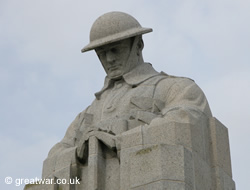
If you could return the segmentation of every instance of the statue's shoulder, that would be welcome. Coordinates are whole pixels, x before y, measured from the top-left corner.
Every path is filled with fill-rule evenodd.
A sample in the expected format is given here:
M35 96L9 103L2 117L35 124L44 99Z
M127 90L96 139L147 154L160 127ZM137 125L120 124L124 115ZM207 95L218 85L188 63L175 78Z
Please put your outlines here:
M163 71L162 70L159 74L159 75L164 76L169 80L176 81L186 81L186 80L194 82L194 80L190 78L181 76L170 75L166 73Z
M177 85L183 86L183 85L185 86L191 84L195 84L194 80L192 79L191 78L178 76L170 75L162 71L158 74L157 79L158 77L158 83L157 85L168 87L170 87L174 85L175 85L179 86Z

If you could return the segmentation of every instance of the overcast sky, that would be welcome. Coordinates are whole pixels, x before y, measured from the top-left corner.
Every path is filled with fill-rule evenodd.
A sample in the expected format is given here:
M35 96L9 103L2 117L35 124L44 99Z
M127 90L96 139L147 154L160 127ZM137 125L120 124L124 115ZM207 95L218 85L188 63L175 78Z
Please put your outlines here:
M76 115L88 106L94 99L94 93L102 87L105 74L94 52L90 52L83 54L79 50L89 42L89 31L94 20L101 15L110 11L122 11L133 15L143 26L153 28L153 33L144 35L144 60L152 63L156 70L165 72L172 75L191 77L204 91L210 104L213 115L217 118L229 129L233 175L238 190L245 190L250 189L250 136L250 26L250 0L244 0L150 0L128 0L124 1L110 0L94 0L90 1L78 0L0 0L0 143L0 189L16 190L23 189L23 186L5 185L4 178L8 176L14 179L41 177L42 163L51 147L63 137L67 128Z

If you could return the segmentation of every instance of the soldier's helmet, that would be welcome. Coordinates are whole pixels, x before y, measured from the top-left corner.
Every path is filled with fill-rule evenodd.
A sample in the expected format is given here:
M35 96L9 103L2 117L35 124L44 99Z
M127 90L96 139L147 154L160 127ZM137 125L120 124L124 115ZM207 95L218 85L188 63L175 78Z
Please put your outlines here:
M90 35L90 43L81 50L83 52L89 51L101 46L111 43L139 35L141 35L147 33L152 32L152 28L146 28L142 27L138 21L135 18L128 14L121 12L109 12L99 17L94 23L91 28Z

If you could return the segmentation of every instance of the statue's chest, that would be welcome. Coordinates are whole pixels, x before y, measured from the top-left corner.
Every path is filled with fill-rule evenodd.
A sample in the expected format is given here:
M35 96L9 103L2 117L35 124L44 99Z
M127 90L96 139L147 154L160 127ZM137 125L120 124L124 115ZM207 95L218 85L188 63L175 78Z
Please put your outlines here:
M136 87L133 87L125 83L116 83L113 88L108 90L103 93L101 99L99 100L95 100L92 104L90 110L94 115L96 120L105 120L109 118L118 117L125 117L130 113L132 109L143 109L143 103L141 103L141 108L135 105L135 101L136 97L141 97L141 101L144 97L151 98L153 98L154 91L155 87L155 85L144 85L142 84Z
M96 126L107 127L112 126L124 126L117 130L117 133L133 128L143 123L147 123L151 120L149 119L154 117L154 114L158 114L160 111L158 108L165 104L159 100L155 100L154 96L156 85L160 78L155 77L155 79L149 80L137 86L131 86L124 82L122 83L117 82L112 88L107 90L102 94L100 99L94 101L88 109L88 113L93 114L93 124Z

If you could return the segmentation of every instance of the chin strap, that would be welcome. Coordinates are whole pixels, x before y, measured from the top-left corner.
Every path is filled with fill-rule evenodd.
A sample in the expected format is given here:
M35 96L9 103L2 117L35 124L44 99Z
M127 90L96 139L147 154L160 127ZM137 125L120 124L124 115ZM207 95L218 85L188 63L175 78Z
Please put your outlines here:
M136 36L133 38L133 42L131 43L133 43L131 47L129 56L128 57L126 64L130 64L129 72L133 67L134 67L138 65L139 64L141 60L140 61L140 56L138 54L138 44L140 39L141 41L141 36ZM137 59L134 58L136 57Z

